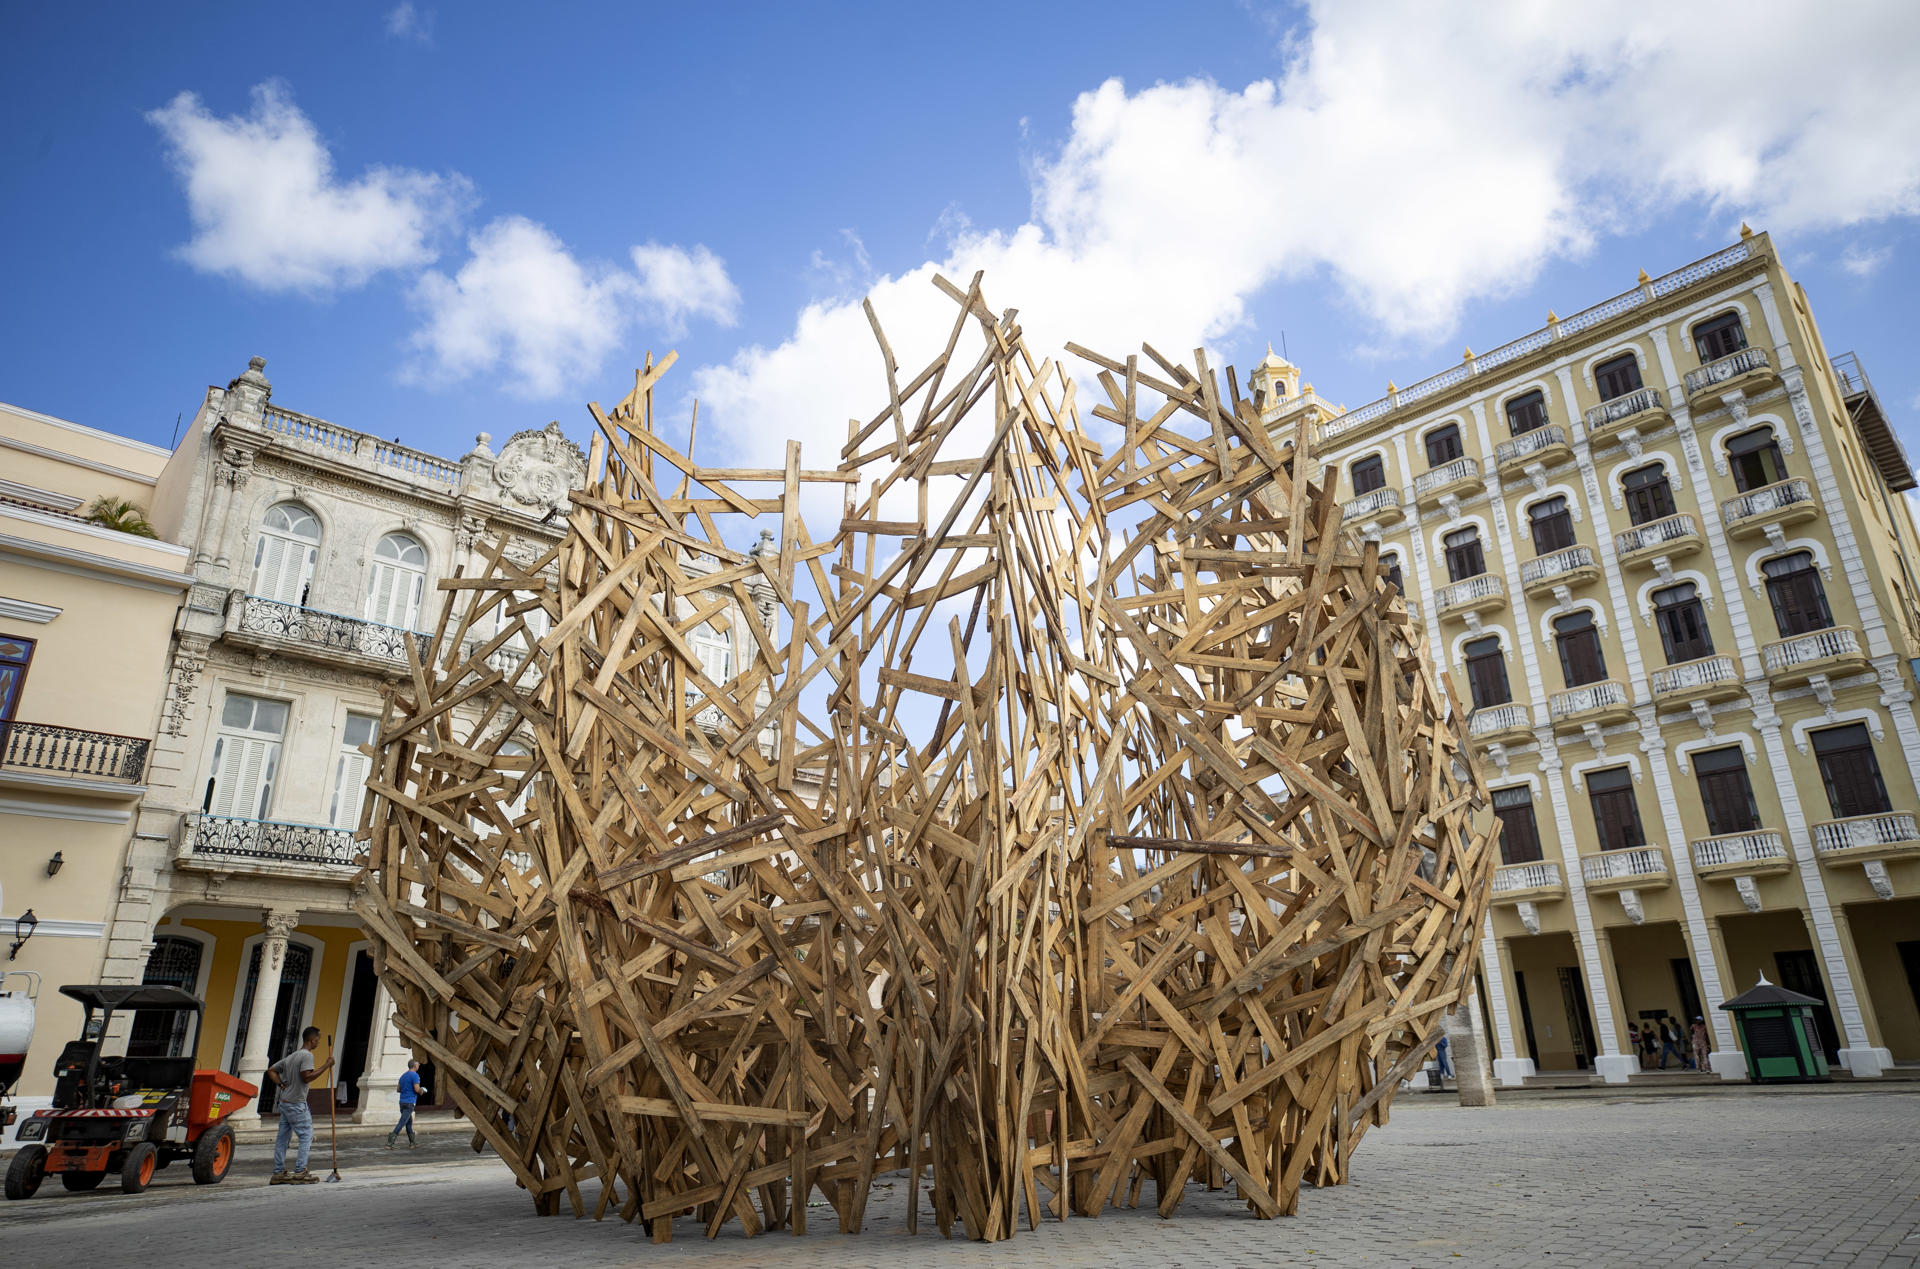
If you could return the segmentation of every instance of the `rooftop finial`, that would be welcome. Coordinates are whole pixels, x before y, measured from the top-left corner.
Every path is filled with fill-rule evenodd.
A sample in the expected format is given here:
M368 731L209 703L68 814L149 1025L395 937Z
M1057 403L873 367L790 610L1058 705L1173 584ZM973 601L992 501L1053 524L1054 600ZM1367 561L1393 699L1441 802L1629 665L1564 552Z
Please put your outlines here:
M1547 321L1549 325L1556 324L1560 320L1554 310L1550 308Z
M1474 356L1470 346L1465 346L1463 356L1463 361L1471 361Z
M1740 236L1743 241L1754 236L1754 232L1747 223L1743 220L1740 227Z
M1650 280L1648 273L1643 268L1639 271L1638 282L1641 286L1647 284Z

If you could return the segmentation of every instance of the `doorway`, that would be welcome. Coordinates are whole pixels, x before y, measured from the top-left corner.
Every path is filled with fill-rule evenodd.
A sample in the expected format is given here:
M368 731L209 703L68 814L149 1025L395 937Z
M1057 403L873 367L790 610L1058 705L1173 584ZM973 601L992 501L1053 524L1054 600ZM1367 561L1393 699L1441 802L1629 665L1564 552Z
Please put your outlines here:
M365 1071L374 1010L377 982L370 953L363 948L355 952L351 969L349 1001L345 1016L337 1075L338 1103L341 1108L357 1105L360 1092L360 1080Z
M1781 986L1812 998L1819 1002L1814 1010L1815 1022L1822 1046L1830 1063L1837 1063L1840 1040L1831 1012L1824 983L1815 952L1808 950L1777 951L1774 956Z
M269 1065L298 1045L306 1014L306 1001L312 964L312 949L303 944L289 942L284 960L267 1048ZM252 950L228 1066L229 1073L238 1074L241 1058L245 1050L260 968L262 944L257 941ZM259 1095L260 1110L263 1114L272 1111L277 1091L271 1081L263 1081Z
M1566 1013L1573 1031L1572 1038L1577 1069L1591 1069L1597 1049L1593 1024L1583 977L1577 968L1561 967L1558 971Z
M1534 1023L1529 999L1526 991L1524 971L1515 970L1515 977L1524 1038L1528 1057L1535 1063L1535 1070L1539 1069L1539 1048L1535 1033Z

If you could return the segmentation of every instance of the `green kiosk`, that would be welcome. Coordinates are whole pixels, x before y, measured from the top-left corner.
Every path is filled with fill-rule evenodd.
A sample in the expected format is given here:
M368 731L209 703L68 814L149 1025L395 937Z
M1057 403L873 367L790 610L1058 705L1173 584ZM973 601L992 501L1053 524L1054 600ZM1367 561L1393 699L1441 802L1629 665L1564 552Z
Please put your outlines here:
M1831 1082L1831 1073L1820 1041L1813 1010L1823 1002L1768 982L1763 973L1755 987L1720 1006L1732 1014L1747 1058L1751 1082Z

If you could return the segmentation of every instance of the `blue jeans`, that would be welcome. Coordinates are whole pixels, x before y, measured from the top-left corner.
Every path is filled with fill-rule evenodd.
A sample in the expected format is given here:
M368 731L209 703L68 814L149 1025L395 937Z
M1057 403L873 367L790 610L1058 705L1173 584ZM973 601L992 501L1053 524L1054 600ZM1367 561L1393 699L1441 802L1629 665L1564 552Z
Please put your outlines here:
M417 1104L412 1102L401 1102L399 1106L399 1119L389 1136L390 1141L397 1138L400 1133L404 1130L410 1141L415 1141L413 1119Z
M298 1147L294 1172L303 1172L307 1170L314 1129L310 1108L302 1102L282 1101L279 1107L279 1122L273 1157L275 1173L286 1172L286 1156L290 1138L297 1137Z

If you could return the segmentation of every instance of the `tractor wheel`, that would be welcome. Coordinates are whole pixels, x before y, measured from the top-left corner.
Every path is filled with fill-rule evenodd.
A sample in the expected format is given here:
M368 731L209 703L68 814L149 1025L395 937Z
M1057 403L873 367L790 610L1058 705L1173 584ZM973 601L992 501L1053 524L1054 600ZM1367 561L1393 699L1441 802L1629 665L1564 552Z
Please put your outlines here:
M207 1129L195 1145L191 1168L193 1179L197 1184L208 1185L219 1183L227 1174L233 1158L233 1134L230 1125L223 1123Z
M123 1193L134 1194L142 1192L151 1182L157 1169L157 1147L151 1142L141 1142L129 1151L121 1169L121 1188Z
M36 1144L22 1146L15 1155L7 1171L4 1186L5 1197L10 1200L30 1198L36 1193L44 1177L47 1152L44 1146Z
M71 1192L87 1192L96 1188L104 1181L106 1174L103 1170L99 1172L64 1172L60 1174L62 1183L65 1189Z

